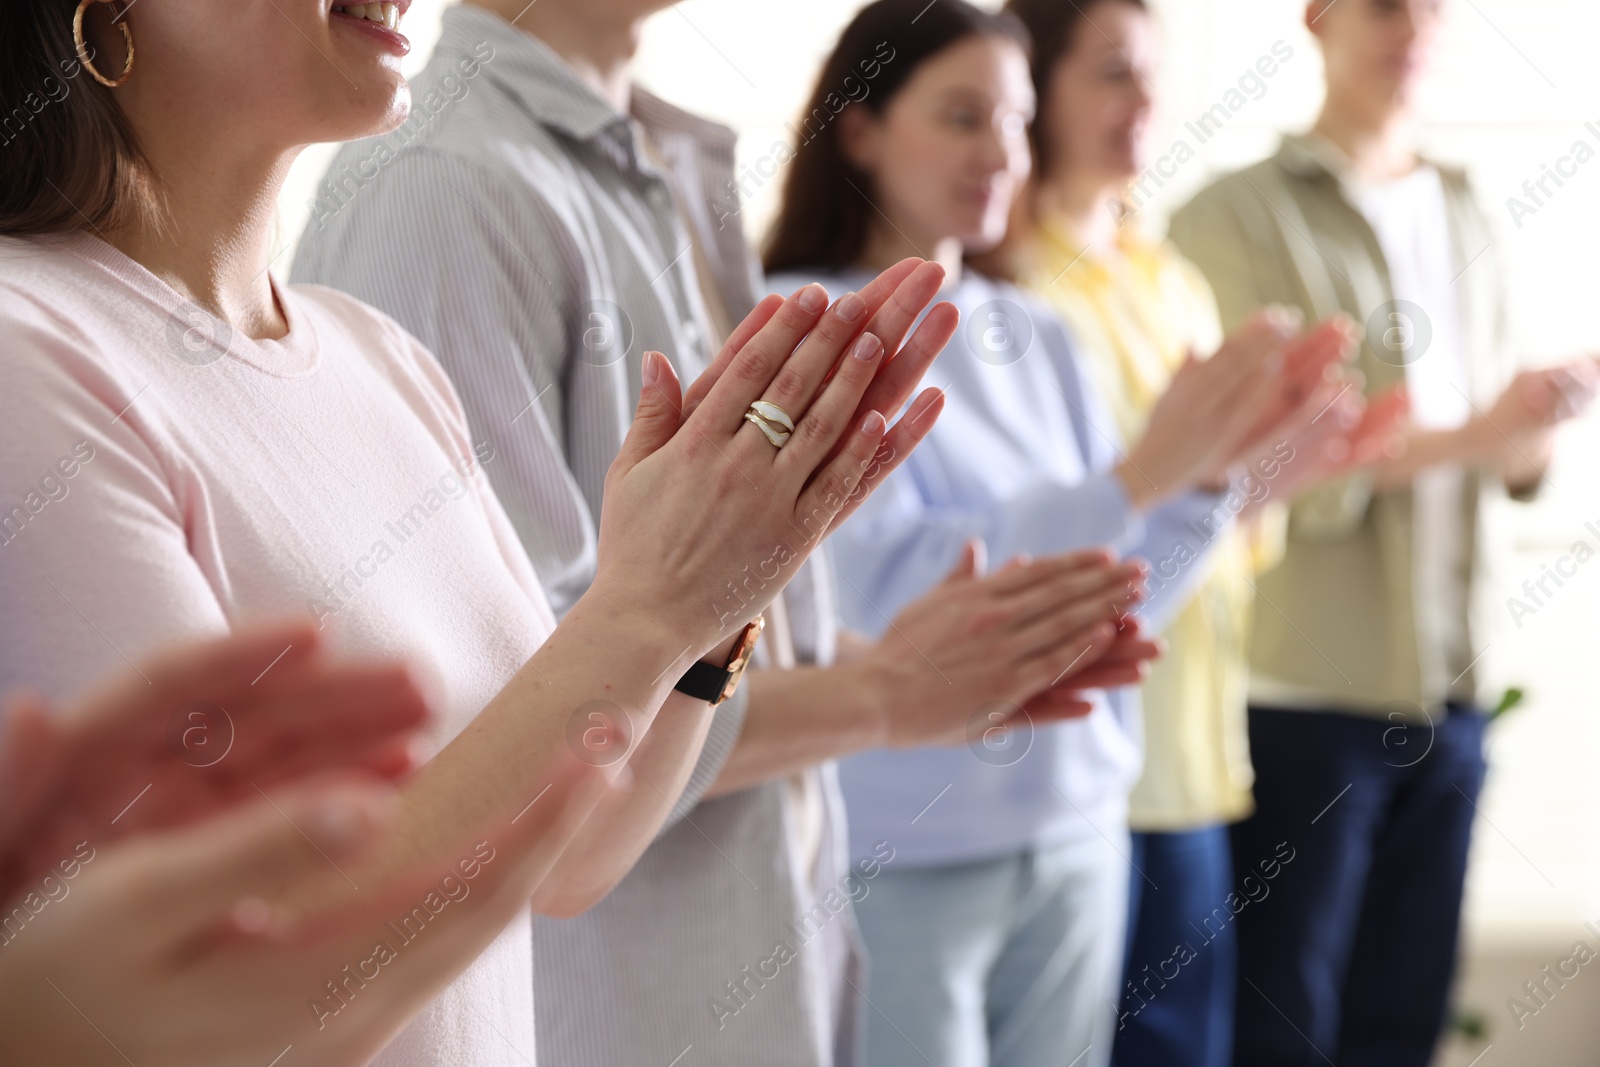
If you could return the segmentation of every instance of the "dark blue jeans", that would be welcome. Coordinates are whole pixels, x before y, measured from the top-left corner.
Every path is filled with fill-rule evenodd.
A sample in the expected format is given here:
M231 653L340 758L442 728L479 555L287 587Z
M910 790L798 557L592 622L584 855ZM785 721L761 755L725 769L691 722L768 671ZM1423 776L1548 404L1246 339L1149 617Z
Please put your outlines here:
M1444 1023L1457 945L1462 892L1475 807L1485 772L1482 747L1485 718L1477 709L1454 705L1431 726L1410 726L1342 713L1250 708L1250 729L1257 813L1232 831L1236 877L1282 846L1295 852L1264 898L1243 910L1237 920L1240 959L1234 1067L1427 1067Z
M1231 1056L1236 962L1235 916L1228 902L1233 876L1227 827L1221 825L1188 832L1132 834L1128 953L1113 1049L1114 1067L1227 1067Z

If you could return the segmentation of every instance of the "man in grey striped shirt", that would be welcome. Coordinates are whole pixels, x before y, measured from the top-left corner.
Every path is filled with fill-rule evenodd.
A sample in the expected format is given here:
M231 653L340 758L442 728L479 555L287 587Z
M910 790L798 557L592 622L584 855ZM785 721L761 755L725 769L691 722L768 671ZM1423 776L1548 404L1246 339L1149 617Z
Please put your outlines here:
M477 433L495 444L493 482L558 614L568 609L593 578L602 486L640 393L643 345L664 351L687 384L756 302L760 275L728 206L736 203L733 133L670 106L630 84L629 67L639 24L662 0L598 5L580 0L472 0L446 13L442 39L426 71L413 83L414 118L391 136L345 146L332 165L292 269L296 280L336 285L390 313L434 351L452 378ZM850 865L832 757L880 743L917 744L960 734L973 708L1002 695L1009 650L962 634L989 674L938 671L939 647L903 641L863 650L852 667L832 667L836 643L832 575L819 550L769 614L765 666L713 714L702 735L676 741L687 755L672 773L635 787L679 798L658 837L614 891L580 916L535 921L537 1052L546 1064L848 1067L856 1062L861 957L850 906L894 854L892 840ZM578 912L590 902L578 892L570 901L539 902L545 915ZM883 722L895 707L918 710L916 722ZM633 759L637 764L664 730L658 721ZM908 821L929 798L908 798ZM939 602L910 609L938 616Z
M666 354L686 384L704 369L728 322L741 320L757 302L758 274L739 229L706 216L707 194L733 173L733 135L635 89L623 110L604 99L545 43L519 27L558 9L561 0L544 0L520 20L469 4L449 10L430 66L413 82L414 118L389 137L347 146L333 162L292 269L295 280L334 284L390 313L433 351L451 376L476 429L494 443L499 469L492 481L558 614L564 614L592 581L602 488L640 393L643 341ZM857 938L848 909L812 929L806 944L790 926L848 873L841 806L829 767L708 798L741 734L752 687L750 680L717 709L687 783L638 783L638 789L683 790L667 824L631 874L597 906L576 918L535 922L538 1059L551 1064L665 1064L692 1047L681 1063L789 1063L811 1067L853 1063ZM785 592L789 634L765 634L768 660L827 664L834 653L832 586L819 552ZM766 964L781 943L794 958ZM697 248L688 227L710 238Z

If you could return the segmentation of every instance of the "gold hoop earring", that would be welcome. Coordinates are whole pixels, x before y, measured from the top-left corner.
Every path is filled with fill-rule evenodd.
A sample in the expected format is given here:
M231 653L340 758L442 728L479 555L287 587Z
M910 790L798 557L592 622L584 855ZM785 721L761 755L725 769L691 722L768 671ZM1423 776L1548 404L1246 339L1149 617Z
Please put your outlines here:
M126 83L134 66L134 43L131 30L125 21L116 23L122 31L127 49L127 54L124 70L116 80L109 80L96 69L88 54L88 46L83 33L82 24L85 12L91 4L101 0L82 0L76 10L73 21L74 40L79 61L101 85L114 89Z

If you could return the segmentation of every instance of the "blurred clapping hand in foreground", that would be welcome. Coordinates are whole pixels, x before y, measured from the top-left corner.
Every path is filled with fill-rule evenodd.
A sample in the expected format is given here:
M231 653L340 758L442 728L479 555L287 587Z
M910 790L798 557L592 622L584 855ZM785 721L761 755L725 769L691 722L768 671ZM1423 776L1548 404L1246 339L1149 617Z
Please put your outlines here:
M151 1061L196 1065L363 1062L475 957L483 942L524 908L527 871L553 866L565 825L585 817L612 786L607 773L564 753L522 812L499 813L437 862L383 885L362 886L321 909L299 902L366 846L396 832L393 785L413 768L417 731L430 720L429 706L403 663L336 663L312 627L279 624L172 651L58 711L30 694L9 699L0 728L0 1061L57 1067ZM368 964L381 941L395 946L374 981L343 985L348 1002L327 993L352 965ZM420 901L442 926L407 944L389 927Z

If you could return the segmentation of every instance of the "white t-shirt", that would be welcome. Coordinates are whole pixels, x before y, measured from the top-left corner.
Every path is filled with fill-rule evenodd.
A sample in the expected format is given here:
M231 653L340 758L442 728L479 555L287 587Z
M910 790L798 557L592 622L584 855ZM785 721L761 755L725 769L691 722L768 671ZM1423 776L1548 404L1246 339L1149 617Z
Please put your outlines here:
M1423 429L1446 430L1463 426L1472 415L1462 314L1456 289L1457 261L1441 176L1435 167L1423 165L1403 177L1375 183L1346 176L1342 182L1347 196L1372 227L1388 264L1395 306L1379 357L1403 363L1413 422ZM1438 648L1453 679L1474 659L1465 628L1468 607L1462 600L1471 545L1463 508L1464 470L1457 464L1431 466L1413 479L1413 588L1416 601L1439 606L1417 613L1418 620L1440 619L1447 632L1418 635L1420 646Z

